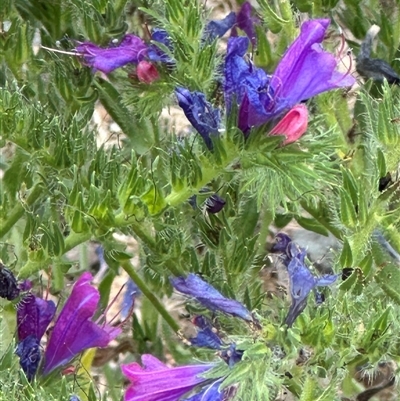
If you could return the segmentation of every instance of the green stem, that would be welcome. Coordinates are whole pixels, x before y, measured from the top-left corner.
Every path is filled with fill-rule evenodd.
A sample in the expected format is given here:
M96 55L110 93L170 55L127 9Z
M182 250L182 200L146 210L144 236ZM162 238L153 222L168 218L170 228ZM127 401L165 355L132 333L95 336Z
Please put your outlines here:
M31 206L39 197L43 191L43 187L38 183L32 190L28 196L25 203L19 202L13 209L10 213L6 221L0 224L0 238L4 236L16 223L23 215L25 211L26 207Z
M171 316L164 307L158 298L157 298L138 274L130 262L125 260L120 263L122 267L139 288L144 295L149 299L152 304L164 319L174 332L178 332L180 329L180 327Z
M19 271L18 277L21 279L27 278L32 275L38 271L51 264L54 261L50 258L46 258L48 259L36 261L32 260L28 260L25 264ZM85 242L91 238L91 233L77 233L71 232L71 234L66 238L65 243L64 254L75 247L84 242Z

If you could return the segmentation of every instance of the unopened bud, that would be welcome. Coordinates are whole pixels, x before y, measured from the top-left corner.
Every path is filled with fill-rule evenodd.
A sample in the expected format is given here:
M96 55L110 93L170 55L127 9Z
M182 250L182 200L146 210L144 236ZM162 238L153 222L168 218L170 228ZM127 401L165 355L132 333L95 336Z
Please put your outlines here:
M140 81L147 84L150 84L155 81L159 79L159 74L155 66L151 63L147 61L144 60L139 62L136 69L136 73L139 80Z
M301 104L298 104L291 109L279 122L272 130L269 135L284 135L286 138L282 145L286 145L296 141L306 132L308 124L308 111L305 105Z

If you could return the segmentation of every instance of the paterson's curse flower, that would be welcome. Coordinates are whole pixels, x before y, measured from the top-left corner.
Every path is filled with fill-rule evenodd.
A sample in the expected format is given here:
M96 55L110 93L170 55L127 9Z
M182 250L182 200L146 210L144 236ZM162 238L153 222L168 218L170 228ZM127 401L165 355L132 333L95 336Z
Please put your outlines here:
M210 149L212 149L211 135L219 135L218 131L221 120L220 114L220 110L213 107L210 103L206 101L204 93L198 92L190 92L189 90L182 88L176 88L176 94L179 105L183 110L187 118L195 129L196 129L203 139L206 145Z
M112 45L106 48L102 48L90 42L84 42L78 45L75 50L84 60L84 64L104 73L107 74L118 68L122 67L129 63L137 63L144 59L147 54L148 47L142 39L132 34L127 34L122 40L119 45Z
M239 317L247 321L253 321L253 318L250 312L238 301L226 298L212 286L201 279L201 278L194 274L190 273L186 278L180 277L170 279L172 286L181 293L194 297L197 301L207 308L213 311L219 311L230 315Z
M269 75L263 70L246 61L244 57L249 45L249 40L245 37L235 37L229 39L225 67L225 101L229 111L234 100L239 106L239 127L245 134L254 126L259 126L279 116L300 102L308 99L320 93L337 88L352 86L356 81L351 75L342 73L337 71L338 62L332 54L323 50L321 45L330 22L328 19L317 19L303 23L300 34L285 53L273 74Z
M143 367L136 363L121 366L122 372L132 383L125 392L125 401L177 401L181 399L180 397L194 389L198 385L206 382L210 380L199 376L214 367L214 364L205 364L182 366L174 368L170 368L151 355L145 354L142 358Z
M297 246L294 242L291 242L289 237L285 234L278 234L278 241L276 246L272 250L283 251L285 255L284 263L287 267L289 278L290 293L292 302L287 316L284 322L290 327L292 326L295 320L305 308L307 304L307 300L309 293L317 287L332 285L337 279L339 275L328 274L318 278L314 276L305 264L306 250Z
M92 321L100 298L98 290L90 285L93 276L86 271L75 284L70 295L56 321L44 354L44 361L43 374L46 375L69 362L81 352L93 347L104 347L121 332L120 328L115 328L105 324L101 324ZM46 301L31 294L27 294L18 305L17 318L19 343L16 352L20 357L20 364L30 381L33 377L39 365L40 359L40 354L39 350L40 340L54 316L56 309L55 304L51 301Z

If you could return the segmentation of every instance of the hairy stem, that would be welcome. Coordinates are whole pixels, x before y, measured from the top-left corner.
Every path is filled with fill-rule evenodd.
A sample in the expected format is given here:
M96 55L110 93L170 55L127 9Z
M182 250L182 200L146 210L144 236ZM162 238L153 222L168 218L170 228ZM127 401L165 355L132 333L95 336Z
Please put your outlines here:
M157 298L138 274L130 262L125 260L120 263L122 267L139 288L144 295L149 299L152 304L164 319L174 332L178 332L181 328L179 326L168 312L164 307L158 298Z
M32 190L28 196L25 203L20 202L13 208L8 217L6 221L0 223L0 238L4 236L16 223L23 215L25 211L25 208L30 206L39 198L43 191L43 185L37 184Z

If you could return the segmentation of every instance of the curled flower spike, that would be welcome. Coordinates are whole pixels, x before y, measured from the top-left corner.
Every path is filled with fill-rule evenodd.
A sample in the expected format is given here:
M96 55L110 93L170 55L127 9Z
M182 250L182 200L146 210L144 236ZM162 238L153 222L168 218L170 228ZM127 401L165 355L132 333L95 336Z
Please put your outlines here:
M107 48L102 48L91 42L85 42L78 45L75 50L77 54L83 57L84 64L104 73L107 74L118 68L122 67L129 63L134 63L136 64L146 56L148 47L141 38L131 34L127 34L117 46L112 45Z
M269 133L271 135L284 135L286 138L282 144L285 145L292 143L296 141L306 132L308 124L308 111L306 105L300 104L292 108L278 123Z
M6 299L10 301L18 297L20 293L20 289L18 285L17 281L12 272L4 265L0 261L0 297Z
M323 51L321 44L330 21L326 19L317 19L303 23L300 34L288 49L282 58L273 74L269 75L263 70L249 63L243 58L247 50L249 42L245 37L230 38L225 64L225 101L229 110L234 98L239 106L239 128L246 134L252 127L261 125L278 116L295 105L320 93L337 88L351 86L356 82L352 76L337 71L338 62L331 53Z
M191 391L198 385L209 380L199 376L214 367L213 364L192 365L170 368L151 355L145 354L142 358L143 367L136 363L121 366L122 372L132 383L126 391L124 401L178 401L180 397Z
M186 278L180 277L170 279L172 286L177 290L182 293L193 297L205 307L213 311L219 311L230 315L239 317L247 321L253 321L253 318L250 312L238 301L226 298L213 287L194 274L190 273Z

